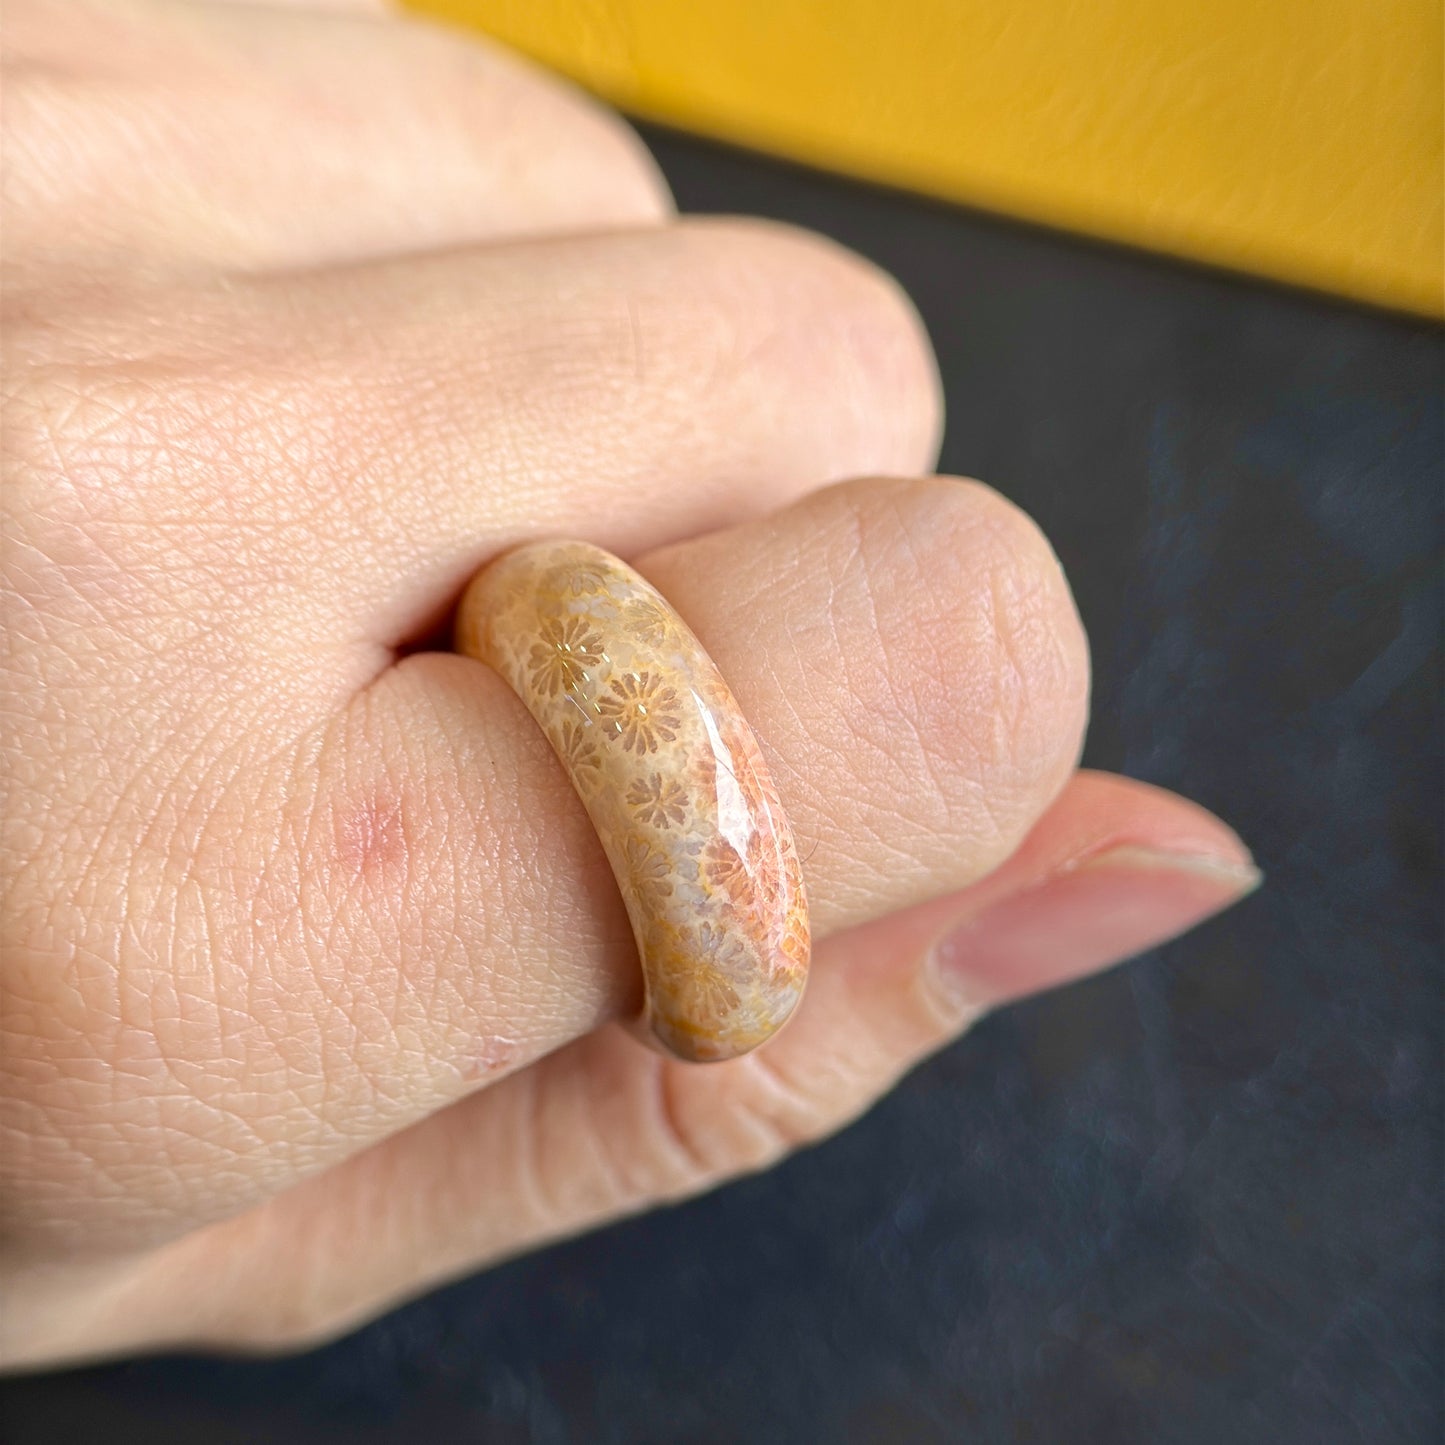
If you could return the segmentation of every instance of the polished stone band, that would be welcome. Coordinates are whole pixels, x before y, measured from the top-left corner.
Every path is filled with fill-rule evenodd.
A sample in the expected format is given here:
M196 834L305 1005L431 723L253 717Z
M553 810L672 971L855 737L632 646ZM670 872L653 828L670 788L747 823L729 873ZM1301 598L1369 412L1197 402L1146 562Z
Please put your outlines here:
M689 1061L725 1060L745 1053L768 1039L791 1014L804 989L810 950L807 906L793 836L753 734L716 666L680 617L644 578L608 552L578 541L550 541L527 545L494 561L473 580L459 609L458 649L488 664L507 680L549 738L593 822L619 884L636 937L646 988L644 1025L667 1051Z

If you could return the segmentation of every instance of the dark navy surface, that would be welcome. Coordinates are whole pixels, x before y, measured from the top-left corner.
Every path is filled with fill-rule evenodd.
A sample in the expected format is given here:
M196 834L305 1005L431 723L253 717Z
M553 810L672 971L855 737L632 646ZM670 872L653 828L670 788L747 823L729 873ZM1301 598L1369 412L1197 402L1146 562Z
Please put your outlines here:
M599 1445L909 1445L936 1441L1212 1445L1424 1445L1442 1439L1441 748L1442 342L1431 327L933 206L651 133L684 208L774 214L830 233L896 272L916 299L937 343L949 399L944 468L986 478L1035 514L1062 553L1093 641L1098 686L1088 762L1182 790L1238 825L1268 873L1266 889L1233 914L1128 968L1003 1013L924 1067L856 1127L768 1175L508 1265L415 1303L342 1343L299 1359L253 1365L171 1358L7 1382L0 1417L9 1445L55 1442L595 1442Z

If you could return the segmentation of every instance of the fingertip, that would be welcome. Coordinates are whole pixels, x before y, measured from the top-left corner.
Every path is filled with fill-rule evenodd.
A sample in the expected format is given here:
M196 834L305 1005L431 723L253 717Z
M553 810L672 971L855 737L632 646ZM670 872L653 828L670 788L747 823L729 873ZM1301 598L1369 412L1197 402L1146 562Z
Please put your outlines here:
M1174 938L1254 893L1263 877L1234 831L1199 805L1155 787L1099 772L1077 774L1012 858L981 882L855 927L828 940L816 966L817 982L804 1006L804 1019L834 1035L847 1026L841 1008L900 1050L927 1051L999 1004L1084 977Z
M1091 857L1077 868L1056 873L1036 886L992 902L979 913L964 916L936 946L928 963L943 992L955 992L968 1001L1010 1002L1096 973L1173 939L1244 898L1259 885L1257 870L1141 849L1117 849Z

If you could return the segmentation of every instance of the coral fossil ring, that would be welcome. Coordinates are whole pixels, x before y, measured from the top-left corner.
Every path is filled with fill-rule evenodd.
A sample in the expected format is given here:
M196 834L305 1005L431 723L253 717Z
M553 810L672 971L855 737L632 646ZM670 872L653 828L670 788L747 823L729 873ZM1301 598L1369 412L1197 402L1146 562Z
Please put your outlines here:
M745 1053L768 1039L791 1014L804 989L810 949L807 907L792 833L753 734L720 673L685 623L646 580L608 552L578 541L544 541L507 553L477 574L463 599L457 623L457 648L494 668L514 689L548 737L590 815L620 886L637 942L647 991L643 1024L667 1051L689 1061L725 1060Z

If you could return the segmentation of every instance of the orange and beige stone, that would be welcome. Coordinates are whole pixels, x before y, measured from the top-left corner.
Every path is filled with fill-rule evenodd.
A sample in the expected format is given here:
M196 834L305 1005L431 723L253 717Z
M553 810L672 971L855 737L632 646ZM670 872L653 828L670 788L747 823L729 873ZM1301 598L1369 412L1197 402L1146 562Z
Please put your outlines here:
M606 551L577 541L546 541L525 546L490 563L470 585L459 612L458 649L488 664L509 682L545 732L587 810L618 880L636 937L646 988L645 1024L668 1052L693 1061L725 1060L745 1053L768 1039L790 1015L804 990L810 951L807 905L791 830L750 727L715 665L678 615L644 578Z

